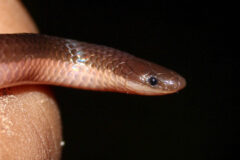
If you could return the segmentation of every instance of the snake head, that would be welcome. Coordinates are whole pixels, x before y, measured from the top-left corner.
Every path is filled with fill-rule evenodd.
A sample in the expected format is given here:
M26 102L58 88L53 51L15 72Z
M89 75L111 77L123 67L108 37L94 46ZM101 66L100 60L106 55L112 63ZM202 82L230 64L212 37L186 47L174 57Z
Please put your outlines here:
M143 60L139 58L134 57L127 60L123 72L125 73L126 77L125 86L128 90L129 93L145 95L162 95L167 94L174 93L182 89L186 86L186 82L184 78L175 72L171 70L156 64Z

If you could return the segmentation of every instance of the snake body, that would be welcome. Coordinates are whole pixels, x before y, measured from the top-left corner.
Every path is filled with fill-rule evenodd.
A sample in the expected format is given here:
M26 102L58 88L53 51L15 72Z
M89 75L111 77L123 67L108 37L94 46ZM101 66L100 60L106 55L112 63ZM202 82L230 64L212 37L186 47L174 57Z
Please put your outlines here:
M14 86L26 84L43 84L56 85L68 87L92 90L108 91L112 91L144 95L159 95L173 93L182 89L186 84L185 79L175 72L171 70L161 66L136 57L127 53L109 47L56 37L37 34L0 34L0 88L4 88Z

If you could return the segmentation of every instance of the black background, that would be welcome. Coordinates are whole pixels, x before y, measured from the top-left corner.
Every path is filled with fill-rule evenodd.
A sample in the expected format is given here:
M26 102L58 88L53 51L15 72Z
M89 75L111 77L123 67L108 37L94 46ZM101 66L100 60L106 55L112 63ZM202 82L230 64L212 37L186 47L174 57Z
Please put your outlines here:
M55 87L54 88L61 110L65 144L63 151L63 159L107 159L111 160L124 159L201 160L239 159L237 133L238 108L232 104L233 88L232 89L233 69L238 65L232 56L233 52L230 41L234 38L233 23L232 10L234 5L222 2L185 0L185 1L145 1L128 1L114 0L110 1L84 0L75 1L53 0L43 0L39 1L23 0L25 5L33 17L42 33L75 39L88 42L106 45L126 51L140 57L173 69L184 76L187 80L188 84L184 90L176 94L164 96L151 97L77 90L65 88Z

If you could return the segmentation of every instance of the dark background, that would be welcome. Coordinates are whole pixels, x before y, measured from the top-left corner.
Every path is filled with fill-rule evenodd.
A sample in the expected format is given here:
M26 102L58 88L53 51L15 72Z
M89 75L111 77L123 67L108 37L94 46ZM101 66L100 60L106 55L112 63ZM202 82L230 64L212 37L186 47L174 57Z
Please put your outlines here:
M39 1L23 0L25 5L32 15L42 33L75 39L99 44L103 44L129 52L137 56L173 69L184 76L187 80L188 84L184 90L176 94L164 96L151 97L128 95L116 93L109 93L86 91L54 87L61 110L65 144L63 151L63 159L79 159L83 160L96 159L127 159L196 160L204 160L239 159L239 144L236 131L238 127L238 108L232 104L233 90L232 86L233 70L237 65L237 60L233 60L233 52L230 41L234 38L233 23L234 19L231 12L234 5L221 2L206 1L166 1L128 1L114 0L110 1L92 0L67 1L61 0L43 0Z

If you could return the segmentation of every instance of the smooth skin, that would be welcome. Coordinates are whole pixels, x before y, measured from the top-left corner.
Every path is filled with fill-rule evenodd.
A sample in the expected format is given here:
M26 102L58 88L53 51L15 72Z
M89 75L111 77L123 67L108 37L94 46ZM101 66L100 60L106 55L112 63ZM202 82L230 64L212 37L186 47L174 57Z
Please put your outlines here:
M11 160L27 160L31 159L44 160L49 159L56 160L61 158L62 138L61 125L61 121L57 104L49 88L45 86L36 86L33 85L29 86L22 86L9 88L0 90L0 160L4 159ZM31 18L19 0L0 0L0 33L23 33L21 32L37 33L38 30Z

